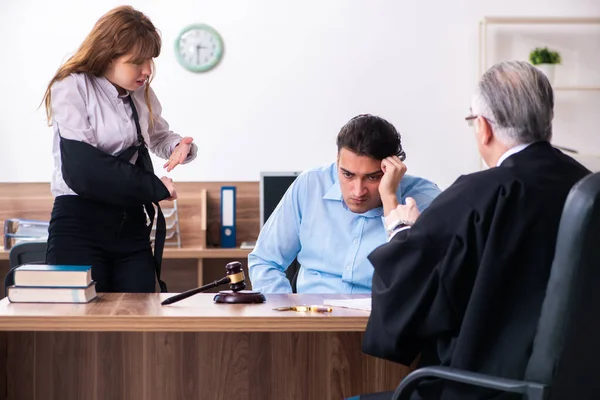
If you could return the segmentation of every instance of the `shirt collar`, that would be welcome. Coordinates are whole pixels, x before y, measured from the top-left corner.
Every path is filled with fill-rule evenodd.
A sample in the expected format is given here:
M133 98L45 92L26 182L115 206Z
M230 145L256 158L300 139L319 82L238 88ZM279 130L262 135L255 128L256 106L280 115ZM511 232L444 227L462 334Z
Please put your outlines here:
M532 144L533 143L529 143L525 144L522 144L515 146L511 148L502 155L499 159L496 166L500 166L507 158L523 150Z
M345 209L351 212L343 200L341 189L338 179L334 183L325 194L322 198L325 200L329 200L340 201ZM363 216L368 218L381 217L383 214L383 206L370 210L358 215Z
M128 89L124 95L120 95L117 90L116 88L106 77L102 76L99 76L95 78L99 83L103 90L110 96L115 99L118 98L127 98L131 93Z
M322 199L329 200L334 200L341 201L343 200L340 186L339 181L336 180L330 188L325 194Z

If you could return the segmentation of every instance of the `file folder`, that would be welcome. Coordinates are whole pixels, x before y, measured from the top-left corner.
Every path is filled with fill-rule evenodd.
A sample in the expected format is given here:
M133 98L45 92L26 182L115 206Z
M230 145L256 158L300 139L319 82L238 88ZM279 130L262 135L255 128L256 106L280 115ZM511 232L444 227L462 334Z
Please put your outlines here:
M235 248L236 246L236 187L232 186L223 186L221 189L221 230L220 228L221 236L221 248Z

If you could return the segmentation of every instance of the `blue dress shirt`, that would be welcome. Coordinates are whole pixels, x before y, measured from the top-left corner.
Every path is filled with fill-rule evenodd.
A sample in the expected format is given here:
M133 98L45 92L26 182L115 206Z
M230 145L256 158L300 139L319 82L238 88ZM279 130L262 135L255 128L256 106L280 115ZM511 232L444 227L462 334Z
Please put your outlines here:
M343 200L337 172L337 162L330 165L306 171L297 177L261 230L255 247L248 257L249 274L253 289L266 293L292 293L291 285L284 272L296 257L301 266L297 281L297 293L371 293L373 269L367 257L374 249L387 241L383 217L383 206L360 214L350 211ZM403 204L406 197L412 197L422 212L441 191L433 182L406 174L402 179L397 191L398 198Z

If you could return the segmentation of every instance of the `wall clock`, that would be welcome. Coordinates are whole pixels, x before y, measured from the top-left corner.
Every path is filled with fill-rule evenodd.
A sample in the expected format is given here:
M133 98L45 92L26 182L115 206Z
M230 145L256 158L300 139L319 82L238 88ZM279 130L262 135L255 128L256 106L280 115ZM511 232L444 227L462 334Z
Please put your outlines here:
M194 24L184 28L178 36L175 42L175 53L180 64L185 68L193 72L205 72L211 70L221 61L223 54L223 42L221 37L217 31L211 27L205 24Z

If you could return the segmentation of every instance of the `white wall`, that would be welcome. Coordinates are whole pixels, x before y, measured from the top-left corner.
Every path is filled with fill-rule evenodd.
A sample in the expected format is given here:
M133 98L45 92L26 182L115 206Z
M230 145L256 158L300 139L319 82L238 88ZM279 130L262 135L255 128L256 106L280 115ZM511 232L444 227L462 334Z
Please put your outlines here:
M459 0L408 1L390 0L315 0L293 1L271 0L176 0L137 0L129 3L147 14L163 34L163 51L157 62L157 74L153 85L163 104L163 114L176 132L194 137L201 150L197 160L170 173L178 181L257 180L260 170L300 170L335 159L335 137L340 127L355 114L369 112L388 118L402 134L410 173L428 177L446 188L458 175L480 168L472 133L464 121L477 75L477 22L485 15L532 15L581 16L600 15L600 0L507 0L503 1ZM77 0L1 0L0 9L0 182L49 181L52 172L51 129L45 126L43 110L37 109L48 81L59 66L76 48L100 16L121 2L110 0L92 2ZM219 31L225 42L225 55L221 65L207 74L192 74L178 65L172 47L179 30L191 23L207 23ZM600 94L589 101L598 103Z

